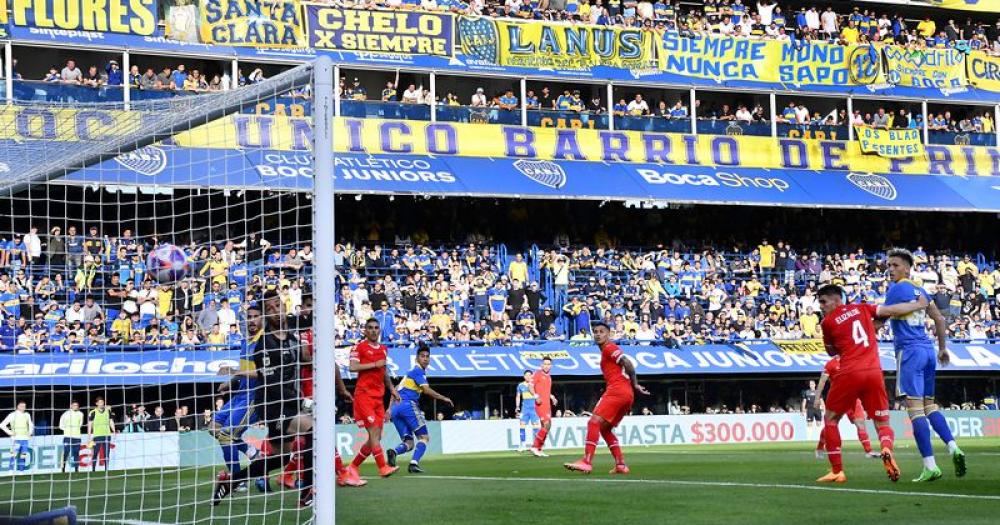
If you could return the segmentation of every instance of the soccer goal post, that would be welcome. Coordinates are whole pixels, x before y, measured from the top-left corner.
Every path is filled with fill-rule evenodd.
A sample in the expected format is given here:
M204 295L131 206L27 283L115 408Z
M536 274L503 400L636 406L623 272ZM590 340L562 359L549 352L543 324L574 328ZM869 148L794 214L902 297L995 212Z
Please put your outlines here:
M335 302L333 150L334 67L324 56L252 84L221 91L134 90L130 101L79 102L96 98L83 86L53 86L43 98L0 106L0 250L0 421L7 420L0 442L0 522L72 507L80 523L175 523L290 524L335 522ZM260 353L261 341L278 331L288 334L294 358L275 362ZM261 405L259 378L276 370L281 398ZM221 481L233 490L212 504ZM312 422L309 434L289 420Z

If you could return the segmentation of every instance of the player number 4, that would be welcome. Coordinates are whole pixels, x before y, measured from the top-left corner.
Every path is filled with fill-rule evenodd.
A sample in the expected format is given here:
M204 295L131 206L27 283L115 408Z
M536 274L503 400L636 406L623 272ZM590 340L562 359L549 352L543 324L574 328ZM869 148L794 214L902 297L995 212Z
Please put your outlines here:
M855 320L852 324L852 333L853 339L855 344L863 346L868 347L870 343L867 332L866 331L860 320Z

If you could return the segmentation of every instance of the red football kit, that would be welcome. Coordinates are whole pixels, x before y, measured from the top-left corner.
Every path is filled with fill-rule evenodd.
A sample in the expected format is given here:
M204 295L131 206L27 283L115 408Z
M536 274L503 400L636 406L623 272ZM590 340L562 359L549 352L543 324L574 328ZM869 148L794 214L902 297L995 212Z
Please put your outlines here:
M607 385L604 393L595 407L593 413L603 418L613 426L617 426L625 416L631 412L634 394L630 380L619 361L625 358L623 351L616 344L608 342L601 349L601 370Z
M536 412L541 422L546 422L551 420L551 390L552 382L551 375L540 369L535 372L533 378L533 382L536 396L535 400L536 404Z
M311 399L313 396L313 368L311 364L302 364L300 367L300 381L302 397ZM310 328L299 333L299 338L302 345L309 354L313 356L313 333Z
M824 367L824 371L830 379L831 389L834 381L840 371L840 358L831 358ZM861 400L857 399L853 408L847 411L846 415L849 421L865 420L867 416L864 409Z
M888 401L879 356L873 320L876 316L877 306L870 304L848 304L839 306L821 322L824 343L841 356L836 378L831 384L826 403L829 410L838 414L845 414L856 406L856 401L860 399L864 409L874 421L888 421Z
M383 400L385 391L385 366L358 372L354 393L353 412L355 421L360 428L377 427L382 427L385 413L385 409ZM350 359L359 361L363 365L387 359L387 348L383 345L369 343L366 339L355 345L350 354Z

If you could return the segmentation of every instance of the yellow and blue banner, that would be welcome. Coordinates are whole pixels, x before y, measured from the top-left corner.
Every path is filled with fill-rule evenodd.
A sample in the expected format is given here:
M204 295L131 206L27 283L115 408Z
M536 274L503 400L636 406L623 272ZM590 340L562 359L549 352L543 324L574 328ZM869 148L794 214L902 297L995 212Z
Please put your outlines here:
M896 159L901 158L910 158L920 156L924 154L923 146L921 142L921 131L917 129L881 129L868 126L855 126L855 133L862 152L868 154L875 154L881 157Z
M981 12L991 14L995 14L1000 13L1000 0L930 0L930 3L936 7L958 10Z
M303 26L300 5L294 0L200 0L199 5L199 31L200 41L206 44L236 46L246 46L258 48L302 48L307 46Z
M548 22L534 22L526 23L483 17L462 16L458 21L459 43L464 54L483 63L505 66L550 70L587 70L601 66L629 70L658 70L656 33L632 28L564 24Z
M993 56L981 51L976 51L969 54L967 58L968 68L968 77L971 84L975 87L989 91L1000 92L1000 57Z
M152 36L157 30L157 0L106 0L102 1L82 0L7 0L0 2L0 13L10 9L9 22L14 25L56 30L105 32L147 36ZM0 15L0 23L3 23L5 15Z
M308 3L305 7L306 28L309 45L318 50L341 50L345 51L444 57L451 57L454 53L454 16L446 13L433 13L413 11L387 11L345 8Z
M891 84L920 88L954 89L968 85L965 62L966 52L955 49L910 49L899 46L886 46L884 49L887 78Z

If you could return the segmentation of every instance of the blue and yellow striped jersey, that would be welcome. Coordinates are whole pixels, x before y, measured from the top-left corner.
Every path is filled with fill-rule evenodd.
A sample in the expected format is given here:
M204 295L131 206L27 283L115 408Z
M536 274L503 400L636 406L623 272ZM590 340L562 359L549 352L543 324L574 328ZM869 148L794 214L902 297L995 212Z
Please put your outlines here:
M418 365L414 365L414 367L404 376L397 389L403 401L418 401L422 393L424 388L428 383L424 369Z

